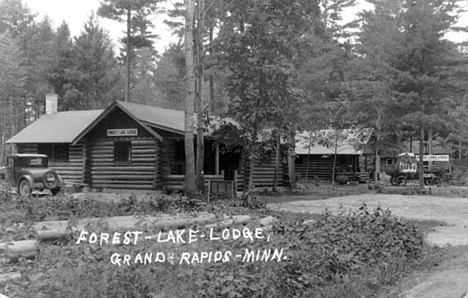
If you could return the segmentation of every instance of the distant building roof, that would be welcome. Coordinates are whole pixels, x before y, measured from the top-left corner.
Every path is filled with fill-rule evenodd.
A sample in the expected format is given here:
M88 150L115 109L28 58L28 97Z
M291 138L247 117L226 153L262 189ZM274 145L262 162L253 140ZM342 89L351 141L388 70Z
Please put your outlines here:
M102 110L88 110L84 111L75 111L59 112L52 114L44 115L24 129L7 141L7 143L70 143L89 125L104 111Z
M299 155L309 154L314 155L333 155L335 152L335 147L331 144L328 146L325 145L326 141L333 141L334 130L322 130L314 132L308 132L306 131L296 134L296 141L295 152ZM360 155L363 153L362 146L368 142L372 132L372 129L363 129L355 130L348 129L340 131L340 135L336 152L340 155ZM309 150L309 144L313 144L312 145Z

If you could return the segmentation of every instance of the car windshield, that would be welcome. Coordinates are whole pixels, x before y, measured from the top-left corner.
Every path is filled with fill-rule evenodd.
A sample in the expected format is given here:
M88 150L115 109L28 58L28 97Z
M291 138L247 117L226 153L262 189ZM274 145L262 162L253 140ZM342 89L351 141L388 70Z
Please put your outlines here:
M18 159L18 165L24 167L46 167L47 165L47 159L43 157L24 157Z

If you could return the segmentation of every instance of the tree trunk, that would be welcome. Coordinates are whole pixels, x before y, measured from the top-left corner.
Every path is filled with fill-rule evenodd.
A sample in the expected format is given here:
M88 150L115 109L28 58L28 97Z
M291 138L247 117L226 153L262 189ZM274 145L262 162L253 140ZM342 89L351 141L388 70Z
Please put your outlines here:
M255 172L255 155L257 147L256 143L258 138L258 134L257 129L258 126L256 118L254 122L254 126L253 141L252 139L253 144L250 150L248 150L249 169L248 188L248 192L249 194L254 190L255 186L254 176Z
M339 133L336 129L335 131L334 149L334 155L332 173L332 178L331 176L332 184L332 189L335 190L335 177L336 171L337 153Z
M462 142L463 141L459 140L458 145L458 159L461 163L462 159Z
M419 147L420 145L419 152L418 170L419 178L419 185L420 189L424 189L425 188L424 181L424 157L423 159L424 153L424 125L422 125L420 129L420 142Z
M187 79L187 90L185 106L185 156L186 162L185 185L186 194L191 198L196 190L195 171L194 140L194 112L195 90L194 58L193 47L193 23L195 7L195 0L187 0L185 31L185 56Z
M288 147L289 145L288 152L288 172L289 180L291 188L296 188L295 161L296 157L295 148L295 132L296 131L292 130L289 132L288 141Z
M279 177L279 173L280 155L280 147L281 143L280 140L281 140L279 132L278 131L276 138L276 148L275 165L275 169L273 187L273 191L276 192L277 190L277 186Z
M310 158L310 154L312 143L312 137L310 136L309 135L308 151L307 161L306 170L306 181L308 181L309 175L309 170Z
M433 133L432 128L428 128L428 154L431 155L433 154ZM432 161L428 161L428 165L429 171L430 173L432 170Z
M213 69L211 69L211 72L209 76L209 80L210 96L210 111L214 112L214 80ZM213 54L213 50L212 46L213 40L213 26L211 26L210 29L210 38L209 36L210 42L210 47L209 52L210 50L210 56L214 55Z
M126 58L125 63L126 67L125 82L125 101L130 101L130 90L131 68L131 17L131 10L130 6L127 10L127 30L126 51Z
M197 146L196 169L196 182L198 190L204 190L204 135L203 129L204 127L203 114L203 106L204 84L204 51L203 44L204 22L204 0L198 0L197 29L197 45L198 79L198 93L196 98L197 128Z

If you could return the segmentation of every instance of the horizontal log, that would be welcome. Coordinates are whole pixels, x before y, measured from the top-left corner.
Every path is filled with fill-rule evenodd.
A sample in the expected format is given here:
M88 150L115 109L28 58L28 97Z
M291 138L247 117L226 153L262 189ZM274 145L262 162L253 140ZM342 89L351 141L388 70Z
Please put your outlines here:
M54 241L63 238L65 238L73 234L73 232L69 230L63 229L65 230L37 230L37 240L44 242L49 241Z
M21 278L21 273L19 272L11 272L7 273L0 273L0 283L4 283L12 280ZM0 298L10 298L6 296L5 296L0 293Z
M150 149L136 149L132 147L132 154L154 154L155 152L154 148Z
M153 183L154 179L154 175L153 177L148 177L139 179L129 180L121 179L121 177L117 177L115 178L111 177L103 178L101 177L97 178L93 176L92 177L92 184L124 184L128 185L139 184L145 184L149 185Z
M154 158L132 158L132 163L149 163L154 164L156 162L156 158L152 157Z
M98 183L102 181L115 181L113 182L120 181L128 181L132 182L143 181L152 181L154 178L154 174L150 175L136 175L122 176L108 175L104 175L100 174L102 175L92 175L93 182Z
M94 160L89 163L92 167L99 166L116 166L123 167L131 165L140 166L150 165L148 164L154 165L156 161L156 159L132 159L130 162L126 163L121 162L117 162L112 159L101 159L97 160Z
M127 171L124 170L120 171L113 171L112 173L100 171L95 171L93 174L93 176L98 177L102 176L105 177L109 177L109 175L112 175L113 177L124 176L133 176L131 175L138 176L140 175L145 176L149 176L154 175L155 171Z
M39 248L38 244L36 240L24 240L20 241L16 241L5 243L0 243L0 251L5 251L4 255L9 261L13 262L17 262L20 257L24 257L28 259L34 259L39 253Z
M64 168L50 167L50 168L55 170L56 171L60 173L62 172L66 172L77 173L82 171L82 165L81 167L71 168Z
M153 190L156 188L152 185L141 185L137 184L133 185L111 184L94 184L93 182L92 187L94 188L98 188L117 189L127 189L131 190L135 189L136 190Z
M154 165L150 165L146 166L144 165L140 165L134 166L136 165L121 163L123 164L103 165L97 165L92 167L92 170L97 171L109 171L118 170L120 169L124 171L152 171L156 170Z

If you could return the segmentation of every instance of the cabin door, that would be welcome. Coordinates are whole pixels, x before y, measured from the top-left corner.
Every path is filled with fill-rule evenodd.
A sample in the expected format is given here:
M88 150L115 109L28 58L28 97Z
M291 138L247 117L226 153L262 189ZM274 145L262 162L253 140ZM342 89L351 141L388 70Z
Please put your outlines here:
M239 170L239 168L240 154L238 153L227 152L225 153L220 153L220 171L224 171L225 176L225 180L234 180L234 171Z

